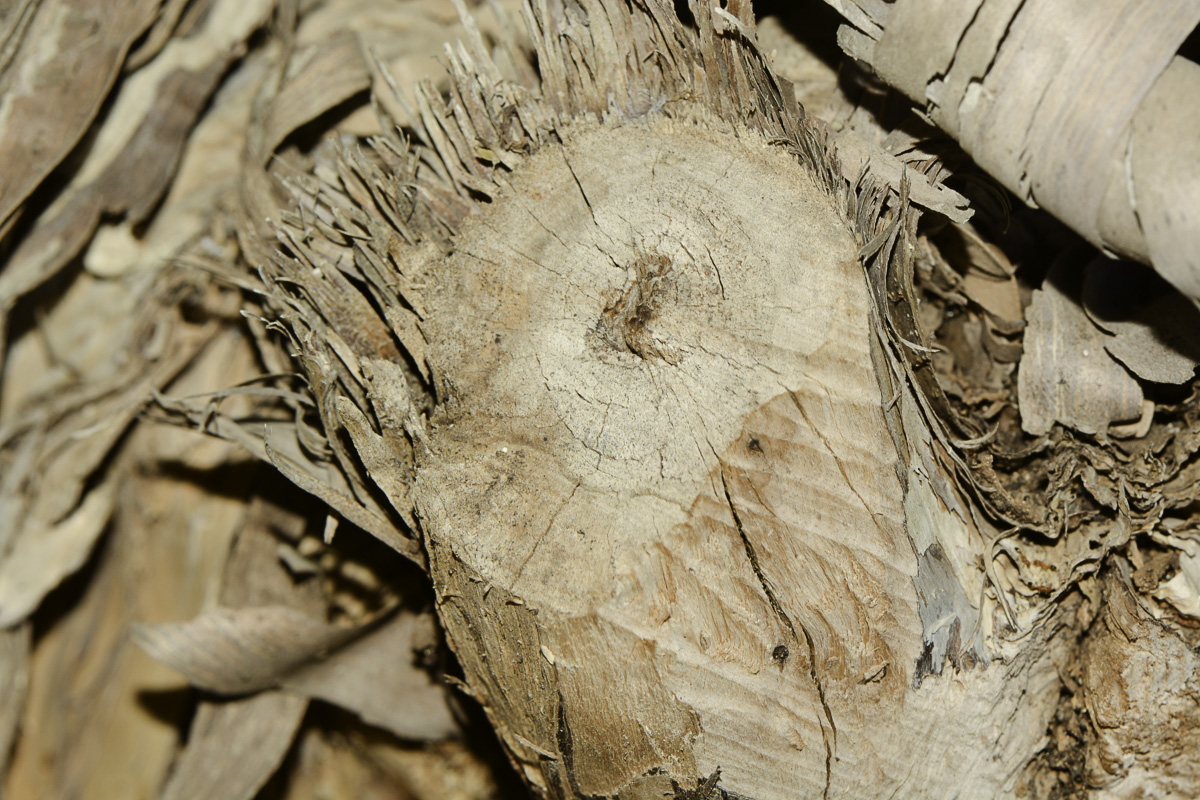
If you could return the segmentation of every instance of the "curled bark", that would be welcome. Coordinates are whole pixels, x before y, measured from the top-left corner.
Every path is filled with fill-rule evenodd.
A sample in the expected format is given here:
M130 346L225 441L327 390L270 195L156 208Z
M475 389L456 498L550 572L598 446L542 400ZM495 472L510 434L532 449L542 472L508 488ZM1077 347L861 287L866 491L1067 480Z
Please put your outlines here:
M1047 209L1098 248L1150 264L1185 294L1200 301L1200 180L1200 145L1195 133L1200 124L1200 66L1175 53L1200 21L1200 8L1189 2L1162 2L1150 6L1128 0L1108 2L1014 2L1010 0L975 0L971 2L851 2L833 4L850 22L839 31L839 42L848 54L870 65L884 80L914 101L985 169L1026 203Z

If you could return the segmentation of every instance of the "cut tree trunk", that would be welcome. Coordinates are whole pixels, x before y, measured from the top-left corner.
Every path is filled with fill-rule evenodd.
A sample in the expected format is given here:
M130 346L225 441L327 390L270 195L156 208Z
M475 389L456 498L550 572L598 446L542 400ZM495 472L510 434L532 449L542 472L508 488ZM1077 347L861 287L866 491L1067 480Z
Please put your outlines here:
M481 704L529 787L548 797L991 797L1028 789L1079 648L1102 595L1091 578L1105 554L1129 541L1131 513L1088 510L1088 525L1073 524L1050 459L1001 475L993 466L1015 443L953 406L940 387L913 286L918 196L936 196L921 172L876 170L845 183L835 150L760 53L748 3L719 8L599 1L529 4L526 17L538 82L507 79L477 34L448 55L454 80L447 100L427 84L417 91L416 144L383 137L366 153L342 150L333 171L291 181L299 209L273 227L257 223L274 211L251 209L244 239L302 356L327 438L348 472L368 476L424 547L446 635L464 670L464 690ZM529 58L520 48L501 42L510 64ZM1019 484L1050 473L1048 489ZM1126 481L1117 467L1098 482ZM1159 692L1137 674L1138 692ZM403 108L384 92L379 107Z
M87 795L297 797L352 748L364 787L380 772L360 730L351 746L317 729L321 700L403 740L442 742L485 720L527 791L541 798L713 799L1200 796L1200 407L1196 308L1145 268L1105 263L1062 230L990 234L983 176L926 124L891 125L876 104L884 90L848 63L821 90L827 118L775 68L779 29L759 31L749 0L526 0L516 22L495 2L485 32L462 0L425 9L438 32L460 16L463 41L445 49L446 80L415 79L380 30L339 31L339 3L164 3L156 23L131 6L100 78L79 84L89 99L8 202L20 209L90 123L138 32L145 31L102 132L44 215L0 220L13 260L0 279L0 315L82 256L93 276L118 276L123 252L167 248L216 277L178 270L119 295L132 343L47 403L6 379L0 430L0 501L17 522L0 536L1 685L26 706L0 709L0 763L18 740L3 786L14 797ZM1163 102L1152 78L1190 73L1131 32L1154 25L1168 45L1184 35L1148 18L1112 35L1154 53L1142 78L1127 74L1120 114L1136 131L1087 124L1108 117L1070 106L1062 77L1045 105L1021 107L1019 86L1046 78L1045 59L989 58L988 99L1033 114L978 142L976 58L964 48L988 31L1032 49L1047 3L973 2L951 44L920 51L918 3L829 2L858 27L839 41L907 94L1024 200L1088 200L1058 214L1096 244L1147 260L1187 291L1191 216L1156 228L1140 200L1141 238L1128 239L1131 209L1103 210L1127 176L1112 159ZM1061 109L1104 162L1083 189L1054 181L1062 143L1033 136ZM168 193L189 129L242 48L251 49L229 91L234 144L192 144ZM218 442L126 430L152 394L154 414L240 445L296 486L290 496ZM164 663L207 693L171 725L141 713L133 698L173 680ZM180 201L206 153L219 154L228 217ZM1030 176L997 155L1022 136L1042 148ZM45 8L29 2L1 17L16 37ZM28 622L51 589L88 563L68 592ZM136 734L106 752L94 734L117 724ZM458 796L487 795L483 764L467 761L477 786ZM1140 199L1162 165L1129 178ZM154 140L152 168L136 170L141 141ZM139 772L111 753L149 752ZM28 330L10 350L31 364ZM85 283L59 313L89 302ZM175 224L159 246L151 219ZM276 38L253 41L273 12ZM1196 189L1177 179L1165 203ZM281 764L292 786L268 785ZM0 141L21 142L0 117Z

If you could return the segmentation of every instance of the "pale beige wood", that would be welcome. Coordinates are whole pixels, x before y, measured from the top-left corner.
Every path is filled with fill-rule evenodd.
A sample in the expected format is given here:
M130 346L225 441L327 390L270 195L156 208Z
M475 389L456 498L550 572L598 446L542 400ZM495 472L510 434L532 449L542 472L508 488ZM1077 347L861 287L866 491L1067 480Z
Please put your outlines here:
M855 707L866 701L885 717L896 712L921 646L911 581L915 565L903 531L902 494L868 351L867 293L848 226L799 164L759 143L664 124L579 132L526 164L498 203L461 231L454 259L429 278L439 285L428 293L439 371L454 394L449 413L434 420L432 454L418 462L418 504L443 598L462 592L465 575L521 599L531 630L516 642L501 630L482 629L475 610L443 615L472 683L515 697L535 692L552 714L496 715L511 747L532 769L541 749L560 753L580 793L610 795L669 756L698 776L722 767L723 785L754 798L820 792L826 781L856 786L872 738L888 736L886 726L866 725ZM557 713L571 728L573 757L556 738ZM528 677L510 672L513 660L538 666ZM613 695L606 685L640 687Z

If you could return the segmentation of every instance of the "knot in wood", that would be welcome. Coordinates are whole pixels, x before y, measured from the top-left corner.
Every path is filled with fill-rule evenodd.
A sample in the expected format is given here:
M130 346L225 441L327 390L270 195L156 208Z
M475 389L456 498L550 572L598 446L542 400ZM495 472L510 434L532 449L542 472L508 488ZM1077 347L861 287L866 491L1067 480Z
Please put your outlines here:
M680 277L671 258L662 252L638 252L636 259L627 267L627 282L620 291L610 292L595 331L607 346L628 352L642 359L658 359L674 365L679 361L679 352L654 334L652 325L664 305L678 299L678 282Z

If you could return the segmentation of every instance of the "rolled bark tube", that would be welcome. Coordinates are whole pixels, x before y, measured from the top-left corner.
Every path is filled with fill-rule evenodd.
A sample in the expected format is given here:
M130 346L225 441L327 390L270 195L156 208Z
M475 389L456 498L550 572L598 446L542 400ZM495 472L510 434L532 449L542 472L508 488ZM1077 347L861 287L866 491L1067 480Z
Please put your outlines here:
M922 106L929 118L957 140L974 160L1028 205L1045 208L1103 251L1150 264L1190 298L1200 301L1200 134L1200 67L1175 53L1200 20L1200 5L1186 0L1085 2L1081 0L975 0L967 2L899 0L890 5L859 1L853 14L842 14L862 30L843 25L837 38L845 51L871 66L883 80Z

